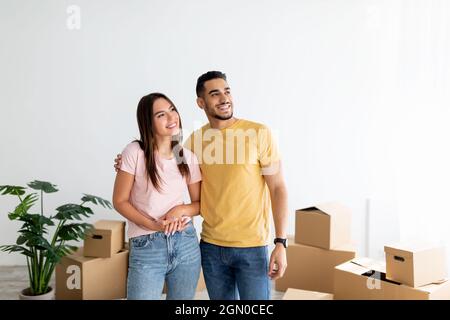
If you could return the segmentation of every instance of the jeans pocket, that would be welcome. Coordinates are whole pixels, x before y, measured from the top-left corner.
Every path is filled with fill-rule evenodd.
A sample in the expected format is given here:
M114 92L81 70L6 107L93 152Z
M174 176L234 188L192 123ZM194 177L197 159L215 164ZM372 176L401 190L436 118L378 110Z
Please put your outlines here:
M148 235L143 235L141 236L135 237L130 240L132 241L130 241L133 248L136 249L145 248L148 244L150 240Z

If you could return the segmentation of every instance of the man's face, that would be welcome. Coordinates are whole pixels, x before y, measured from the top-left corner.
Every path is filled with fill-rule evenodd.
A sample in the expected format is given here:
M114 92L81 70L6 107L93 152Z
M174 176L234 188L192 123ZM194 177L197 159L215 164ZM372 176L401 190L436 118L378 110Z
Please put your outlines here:
M219 120L227 120L233 117L233 104L232 100L231 91L226 81L220 78L209 80L204 83L204 91L201 97L200 96L197 100L198 105L206 112L207 116L212 117Z

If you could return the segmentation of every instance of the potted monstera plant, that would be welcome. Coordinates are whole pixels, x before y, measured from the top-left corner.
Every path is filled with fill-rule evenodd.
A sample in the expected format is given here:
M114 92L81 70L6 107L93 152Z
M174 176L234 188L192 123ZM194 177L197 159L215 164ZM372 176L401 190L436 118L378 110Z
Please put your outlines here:
M1 245L0 250L11 253L16 252L25 256L28 269L29 283L29 288L24 289L19 295L21 299L54 299L54 289L49 286L50 281L56 265L62 257L75 251L78 247L67 244L71 241L79 241L84 239L86 233L92 228L92 224L81 222L84 218L93 214L92 209L87 204L101 205L106 208L112 207L110 202L99 197L87 194L82 195L81 204L68 203L57 207L54 215L44 215L44 193L52 193L57 192L56 186L49 182L35 180L27 184L30 189L38 191L27 191L25 187L9 185L0 185L0 195L9 195L17 197L19 203L11 213L7 214L10 220L22 222L21 227L18 231L18 237L15 244L9 245ZM40 200L40 211L32 213L33 207L38 200Z

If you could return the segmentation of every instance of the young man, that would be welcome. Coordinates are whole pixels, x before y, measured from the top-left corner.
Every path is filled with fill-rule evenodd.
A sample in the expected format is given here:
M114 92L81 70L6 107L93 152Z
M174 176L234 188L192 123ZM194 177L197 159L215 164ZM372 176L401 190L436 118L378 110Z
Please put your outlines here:
M210 123L193 133L185 143L185 147L195 153L199 161L202 174L200 210L203 220L200 244L204 277L210 299L230 300L239 299L265 300L270 299L270 280L282 277L287 266L286 255L286 234L288 214L287 201L287 193L281 169L281 161L274 141L269 129L264 125L242 119L238 119L233 116L233 102L230 88L224 73L217 71L209 71L198 78L196 89L198 106L203 109ZM271 202L276 235L274 249L268 259L268 245L270 241L269 218L270 204Z

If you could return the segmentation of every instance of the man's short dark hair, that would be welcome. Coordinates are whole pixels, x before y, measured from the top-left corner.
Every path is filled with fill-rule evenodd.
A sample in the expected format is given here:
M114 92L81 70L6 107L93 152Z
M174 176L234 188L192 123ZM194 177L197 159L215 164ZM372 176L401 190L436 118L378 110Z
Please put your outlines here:
M226 75L223 73L219 71L208 71L200 76L197 81L196 90L197 97L200 97L203 93L204 89L204 84L205 82L210 80L219 78L222 79L226 81Z

